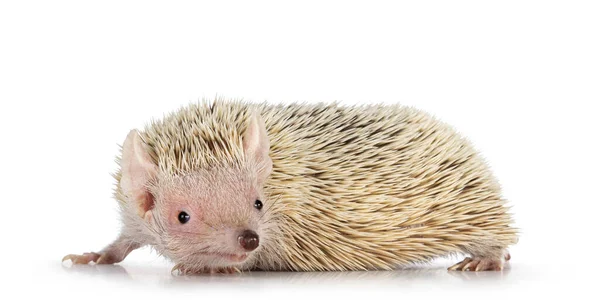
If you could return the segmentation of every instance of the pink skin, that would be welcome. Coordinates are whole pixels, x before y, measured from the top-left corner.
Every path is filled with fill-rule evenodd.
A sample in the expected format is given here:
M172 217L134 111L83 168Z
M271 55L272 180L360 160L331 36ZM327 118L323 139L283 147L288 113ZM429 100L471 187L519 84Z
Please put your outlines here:
M163 254L184 265L185 273L195 273L230 267L244 268L247 261L261 248L246 250L240 241L240 237L245 230L255 231L260 238L264 236L261 221L264 212L255 208L254 204L257 199L265 199L252 171L244 170L219 168L212 170L204 171L180 178L162 181L151 189L156 203L150 223L155 224L163 241ZM189 214L189 221L182 224L178 217L181 212Z
M250 120L245 134L242 138L245 161L233 166L221 166L177 176L162 173L149 156L137 131L131 131L123 145L120 187L127 200L121 212L123 223L122 232L118 239L98 253L85 253L81 255L66 255L63 260L70 260L75 264L85 264L93 262L99 264L109 264L121 262L132 251L142 246L152 245L158 252L176 262L175 270L182 274L199 273L230 273L253 266L257 254L269 239L264 221L269 208L257 209L254 204L257 199L268 205L262 190L264 182L271 172L272 162L268 155L269 141L262 120L254 115ZM184 211L189 217L186 222L180 222L179 215Z

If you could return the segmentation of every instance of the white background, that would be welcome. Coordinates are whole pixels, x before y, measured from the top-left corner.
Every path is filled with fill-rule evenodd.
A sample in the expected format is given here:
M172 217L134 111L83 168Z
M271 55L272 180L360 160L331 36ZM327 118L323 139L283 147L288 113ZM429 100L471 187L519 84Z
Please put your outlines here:
M525 296L597 297L598 269L599 150L600 50L600 9L596 1L486 1L338 2L216 2L208 5L195 2L61 1L1 1L0 6L0 123L1 247L0 296L82 298L135 297L169 299L214 299L234 295L246 299L367 298L503 298ZM392 272L346 273L256 273L232 276L174 278L169 272L171 266L146 248L135 252L120 266L67 268L59 263L64 254L98 250L118 235L117 204L111 199L113 160L128 131L188 103L217 95L257 101L341 101L345 103L403 103L429 111L467 135L488 161L503 186L522 233L519 244L512 248L511 267L503 272L451 274L444 269L459 258L437 261L428 267Z

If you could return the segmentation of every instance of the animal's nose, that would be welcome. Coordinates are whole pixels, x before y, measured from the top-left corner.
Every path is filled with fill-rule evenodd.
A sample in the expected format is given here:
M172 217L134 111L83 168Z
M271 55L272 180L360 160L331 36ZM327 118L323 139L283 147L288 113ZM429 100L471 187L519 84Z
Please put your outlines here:
M246 230L242 232L242 234L238 237L238 241L241 246L247 251L251 251L257 248L259 244L259 236L254 231L250 230Z

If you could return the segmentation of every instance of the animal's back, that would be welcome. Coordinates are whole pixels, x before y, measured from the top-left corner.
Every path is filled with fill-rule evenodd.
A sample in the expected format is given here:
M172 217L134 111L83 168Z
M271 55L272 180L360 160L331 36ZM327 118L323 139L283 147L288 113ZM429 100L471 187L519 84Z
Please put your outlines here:
M434 257L460 251L474 255L501 255L505 248L516 241L516 233L496 181L481 158L466 140L461 137L451 128L419 110L396 105L359 106L355 107L317 104L310 105L294 104L276 106L262 105L261 109L271 141L271 157L273 161L273 171L265 187L271 195L270 201L276 201L273 208L279 216L281 236L273 250L284 253L280 267L295 270L347 270L391 268L417 261L426 261ZM278 268L277 264L260 267Z

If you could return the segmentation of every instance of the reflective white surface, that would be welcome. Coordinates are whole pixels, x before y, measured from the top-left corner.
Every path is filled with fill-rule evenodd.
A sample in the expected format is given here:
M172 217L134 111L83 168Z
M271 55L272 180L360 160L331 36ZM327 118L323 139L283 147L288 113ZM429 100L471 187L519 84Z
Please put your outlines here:
M223 297L227 296L258 297L272 299L288 298L299 299L306 297L382 297L395 295L399 297L454 298L462 298L468 296L478 296L488 298L569 295L585 296L588 292L584 286L593 283L592 277L585 276L585 270L580 268L569 271L563 271L553 265L537 266L522 264L513 264L501 272L448 272L444 265L447 261L443 260L428 266L392 271L350 272L255 272L229 275L224 274L187 276L175 276L170 274L170 264L158 260L148 263L125 263L121 265L82 265L71 266L67 264L51 263L46 270L50 283L45 288L54 293L69 295L85 295L92 298L110 297L116 289L123 295L132 295L152 298L193 296L200 297Z

